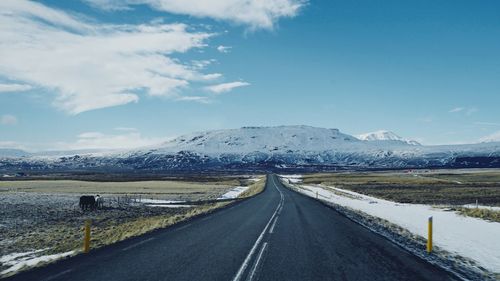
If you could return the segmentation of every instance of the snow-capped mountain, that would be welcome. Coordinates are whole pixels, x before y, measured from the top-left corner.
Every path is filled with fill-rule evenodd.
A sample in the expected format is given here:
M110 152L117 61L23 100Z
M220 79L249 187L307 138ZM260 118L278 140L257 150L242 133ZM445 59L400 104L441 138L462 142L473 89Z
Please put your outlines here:
M368 141L388 141L403 142L412 145L422 145L416 141L412 140L405 139L390 131L383 130L379 130L379 131L372 132L358 135L357 138L361 140Z
M190 151L208 154L232 153L267 152L281 151L285 152L289 150L318 151L322 151L360 141L356 137L341 133L338 129L328 129L305 126L279 126L277 127L245 127L238 129L218 130L194 133L182 136L167 142L156 148L155 152L167 152Z
M157 146L129 151L102 153L75 154L65 153L65 156L43 155L38 154L34 156L13 158L0 158L0 170L9 171L56 171L75 170L122 171L184 172L224 171L229 172L283 170L317 171L343 169L375 169L484 167L500 167L500 143L486 143L470 145L431 146L415 145L389 135L377 140L361 140L355 137L341 132L337 129L329 129L306 126L279 126L277 127L244 127L239 129L219 130L187 134Z

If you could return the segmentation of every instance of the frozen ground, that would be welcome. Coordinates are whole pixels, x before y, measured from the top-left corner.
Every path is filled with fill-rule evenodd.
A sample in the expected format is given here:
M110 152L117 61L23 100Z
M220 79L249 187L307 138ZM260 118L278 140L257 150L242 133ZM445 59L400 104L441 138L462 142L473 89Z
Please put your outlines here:
M333 187L307 185L309 186L300 186L300 192L313 197L356 210L364 212L368 214L388 221L404 228L412 233L422 237L427 237L427 217L433 217L434 225L434 245L448 251L470 259L492 272L500 273L500 223L491 222L475 218L465 217L455 213L427 205L413 204L402 204L380 199Z

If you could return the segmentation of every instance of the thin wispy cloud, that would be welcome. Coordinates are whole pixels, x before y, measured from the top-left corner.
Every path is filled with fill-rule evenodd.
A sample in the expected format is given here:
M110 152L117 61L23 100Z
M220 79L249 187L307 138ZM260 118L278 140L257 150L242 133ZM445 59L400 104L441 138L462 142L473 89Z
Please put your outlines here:
M0 116L0 124L5 125L16 125L18 122L18 120L16 116L8 114L7 114Z
M221 53L229 53L231 51L232 47L228 46L219 45L217 48L217 50Z
M16 81L20 81L19 85L28 85L23 87L15 86L18 90L37 85L57 95L52 105L71 114L76 114L91 110L137 102L141 95L157 96L176 98L181 95L182 89L189 87L194 83L206 83L223 75L216 73L203 73L202 67L194 67L170 56L176 53L184 53L194 49L201 49L207 47L207 41L213 34L202 31L196 31L184 24L170 24L154 23L133 25L129 24L113 25L81 18L39 3L19 0L1 0L0 8L0 75Z
M469 116L479 111L477 108L474 107L472 108L467 109L466 114L467 115Z
M416 120L419 122L425 123L429 123L433 122L434 119L432 117L428 116L424 117L421 117Z
M452 113L463 113L468 116L472 115L473 114L479 110L475 107L456 107L451 109L447 112Z
M236 82L223 83L215 85L213 85L205 87L205 89L211 92L216 94L220 94L228 92L236 88L242 87L251 85L247 82L238 81L234 81Z
M0 83L0 93L15 92L19 92L31 90L33 87L29 85L25 84L14 84L16 83L10 84L6 84Z
M205 96L183 96L176 99L179 101L187 101L196 102L200 103L207 104L211 103L211 99Z
M449 113L454 113L461 112L465 110L465 108L461 107L454 107L456 108L452 108L450 111L449 109Z
M474 122L475 125L488 126L500 126L500 123L490 122Z
M307 0L219 0L215 1L203 0L84 0L96 7L109 10L131 9L135 5L145 4L156 10L177 14L186 15L201 18L210 18L248 26L252 29L272 29L280 18L288 18L296 16L299 12L301 8L307 4Z
M173 138L169 137L145 137L137 130L133 128L126 128L134 130L120 130L124 128L115 128L117 129L115 133L89 132L83 132L77 136L75 142L60 142L54 145L60 149L71 150L94 149L129 149L143 147L160 144Z

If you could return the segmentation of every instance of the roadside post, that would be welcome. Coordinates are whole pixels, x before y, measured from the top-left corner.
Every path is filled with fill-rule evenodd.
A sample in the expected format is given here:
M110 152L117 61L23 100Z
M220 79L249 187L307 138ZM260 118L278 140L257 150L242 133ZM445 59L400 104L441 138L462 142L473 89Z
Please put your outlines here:
M84 253L88 253L90 249L90 233L91 223L90 219L86 219L88 220L85 220L84 238L84 242L83 249Z
M428 231L427 248L427 252L430 254L432 252L433 246L433 220L432 216L428 218Z

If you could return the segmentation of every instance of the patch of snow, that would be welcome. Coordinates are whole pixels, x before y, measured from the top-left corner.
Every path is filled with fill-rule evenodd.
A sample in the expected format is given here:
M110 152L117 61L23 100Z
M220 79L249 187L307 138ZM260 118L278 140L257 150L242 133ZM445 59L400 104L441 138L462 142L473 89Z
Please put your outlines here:
M352 208L389 221L402 227L413 233L422 237L427 237L427 217L433 217L434 227L433 239L434 244L446 250L471 259L477 262L485 268L496 273L500 273L500 223L491 222L476 218L462 216L456 213L421 204L403 204L376 198L354 192L333 187L315 186L303 186L299 191L311 197L318 197L323 200L346 207Z
M279 175L280 177L285 179L290 183L301 183L303 180L303 175Z
M238 197L239 196L249 188L248 186L237 186L239 187L235 187L226 193L222 195L218 198L218 200L225 199L233 199Z
M156 207L173 208L186 208L193 207L193 205L184 205L178 204L180 205L174 204L148 204L145 206L152 207Z
M30 252L10 254L2 257L0 260L2 264L10 266L9 268L1 272L0 273L2 275L17 271L24 267L31 267L36 265L42 262L48 262L56 260L65 257L69 256L75 253L75 251L71 251L63 253L48 255L38 256L34 257L33 255L39 252L47 250L45 249L39 250Z
M46 249L43 249L31 251L20 253L13 253L0 257L0 263L5 264L9 264L10 266L10 263L20 258L25 258L26 256L30 257L37 253L42 252L48 250L48 248L44 248Z
M170 200L152 199L148 199L144 198L140 200L140 203L151 204L168 204L183 203L187 201Z

